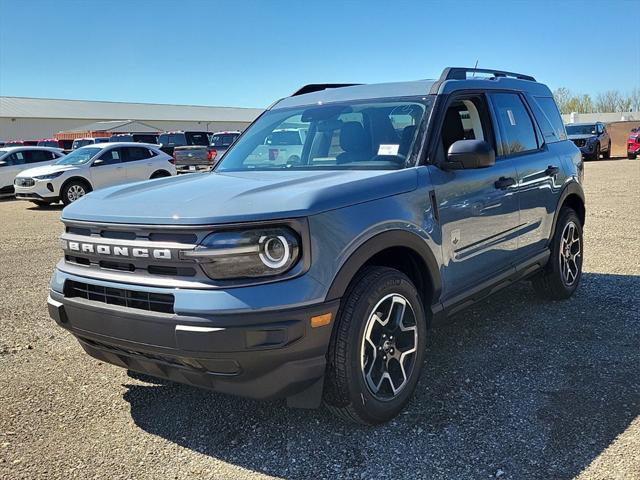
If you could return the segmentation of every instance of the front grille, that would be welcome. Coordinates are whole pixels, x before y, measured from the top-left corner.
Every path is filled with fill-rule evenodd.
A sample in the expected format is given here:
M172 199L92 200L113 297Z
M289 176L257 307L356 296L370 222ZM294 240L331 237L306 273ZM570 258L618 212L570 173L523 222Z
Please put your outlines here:
M81 298L92 301L131 308L166 313L174 313L174 296L171 294L164 294L148 292L144 292L118 288L107 287L69 280L65 281L64 294L66 298Z
M584 139L575 139L573 140L572 140L577 147L584 147L586 143L586 140Z
M31 178L23 178L17 177L14 182L16 186L25 187L30 187L35 185L35 181Z

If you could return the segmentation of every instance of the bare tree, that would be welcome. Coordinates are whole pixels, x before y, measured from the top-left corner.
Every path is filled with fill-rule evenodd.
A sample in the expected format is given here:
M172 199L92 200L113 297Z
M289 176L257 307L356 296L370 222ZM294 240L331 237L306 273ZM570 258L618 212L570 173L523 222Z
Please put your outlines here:
M554 97L559 109L562 114L567 114L572 112L568 105L568 103L571 98L571 93L566 87L561 87L556 89L553 93Z
M605 92L597 94L595 105L597 113L608 113L620 111L620 103L621 97L619 92L615 90L610 90Z
M629 98L631 102L631 108L636 112L640 112L640 87L635 87L633 90L632 88Z

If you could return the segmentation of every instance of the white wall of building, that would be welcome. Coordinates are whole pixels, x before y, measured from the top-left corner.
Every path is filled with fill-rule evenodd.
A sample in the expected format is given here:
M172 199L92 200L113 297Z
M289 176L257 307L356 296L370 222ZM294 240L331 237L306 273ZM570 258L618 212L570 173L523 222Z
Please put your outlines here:
M616 112L614 113L579 113L563 114L562 118L565 124L570 123L583 123L600 122L607 123L621 121L629 121L640 120L640 112Z
M94 122L108 120L104 118L88 119L14 118L0 117L0 140L23 139L31 139L50 138L60 131L70 130ZM242 130L248 126L249 122L220 122L190 121L147 120L143 122L156 127L159 131L174 130L199 130L215 132L225 130Z

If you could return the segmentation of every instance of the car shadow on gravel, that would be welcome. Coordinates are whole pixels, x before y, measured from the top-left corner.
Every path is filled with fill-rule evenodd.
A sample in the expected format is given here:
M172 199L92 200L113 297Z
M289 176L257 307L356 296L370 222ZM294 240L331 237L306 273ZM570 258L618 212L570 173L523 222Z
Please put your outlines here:
M171 383L142 384L133 380L124 396L136 426L181 446L243 468L285 478L473 478L497 476L501 478L572 478L589 465L640 413L640 359L639 276L586 274L574 298L563 302L537 301L529 284L521 283L457 315L453 323L430 330L425 368L415 396L405 412L388 424L371 429L341 422L323 409L308 411L287 409L284 402L254 402Z

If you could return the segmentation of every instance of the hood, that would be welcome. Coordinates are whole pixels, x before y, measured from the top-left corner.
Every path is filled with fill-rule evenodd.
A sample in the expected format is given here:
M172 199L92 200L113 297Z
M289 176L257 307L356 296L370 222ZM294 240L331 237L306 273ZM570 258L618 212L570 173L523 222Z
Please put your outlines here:
M290 218L306 216L413 190L417 185L417 173L415 168L387 171L262 171L192 174L136 183L95 191L66 207L62 214L62 219L115 223L186 225L213 224Z
M53 164L49 165L46 165L25 170L19 173L18 177L27 177L31 178L37 176L47 175L52 174L58 172L72 170L77 169L77 167L72 165L58 165Z
M575 134L571 135L567 135L568 139L570 140L587 139L596 138L596 135L592 134Z

